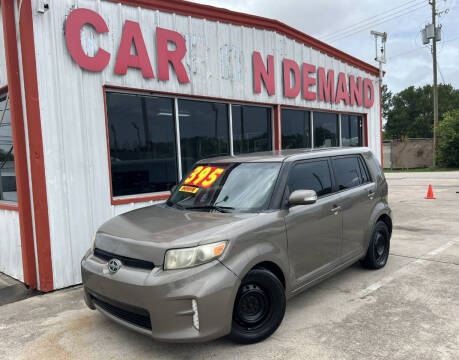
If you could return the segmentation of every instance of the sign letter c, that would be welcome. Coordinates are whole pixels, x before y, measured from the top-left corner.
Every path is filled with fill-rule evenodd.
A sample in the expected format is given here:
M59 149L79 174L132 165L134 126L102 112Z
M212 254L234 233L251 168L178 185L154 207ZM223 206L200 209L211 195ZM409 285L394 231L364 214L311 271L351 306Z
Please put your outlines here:
M97 33L107 33L109 30L107 24L101 16L92 10L81 8L79 8L72 11L67 18L65 25L65 36L68 49L74 61L81 67L87 70L97 72L101 71L108 65L110 58L110 53L100 48L95 56L91 57L84 52L81 41L81 30L85 24L89 24L93 26Z

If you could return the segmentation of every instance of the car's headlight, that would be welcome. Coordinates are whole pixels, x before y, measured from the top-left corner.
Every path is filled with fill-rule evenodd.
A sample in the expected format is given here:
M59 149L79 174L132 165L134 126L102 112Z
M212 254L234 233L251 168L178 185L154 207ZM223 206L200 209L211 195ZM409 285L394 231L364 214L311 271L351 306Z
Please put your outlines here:
M168 250L165 255L164 266L164 270L179 269L193 267L210 261L216 259L222 255L227 245L227 241L222 241L220 242L212 243L190 248L176 249Z

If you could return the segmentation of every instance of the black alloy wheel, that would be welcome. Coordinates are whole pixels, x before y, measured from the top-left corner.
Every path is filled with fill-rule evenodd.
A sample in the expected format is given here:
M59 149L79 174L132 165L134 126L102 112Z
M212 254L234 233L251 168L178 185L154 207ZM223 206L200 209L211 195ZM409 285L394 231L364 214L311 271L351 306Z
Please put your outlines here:
M258 342L263 340L271 335L278 327L282 321L285 311L285 292L282 284L278 278L271 272L263 268L257 268L250 271L243 280L239 288L235 301L233 312L232 330L229 336L235 342L246 344Z

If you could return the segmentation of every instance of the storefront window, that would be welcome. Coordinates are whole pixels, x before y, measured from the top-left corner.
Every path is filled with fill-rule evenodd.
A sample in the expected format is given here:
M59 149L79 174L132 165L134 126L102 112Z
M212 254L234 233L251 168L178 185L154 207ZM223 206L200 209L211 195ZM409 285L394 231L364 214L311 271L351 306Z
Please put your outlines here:
M310 112L300 110L282 109L281 117L282 125L282 149L288 149L307 148L311 147L310 136Z
M350 115L343 114L341 117L341 138L342 146L363 146L362 126L362 117L355 115Z
M181 161L182 159L182 174L186 174L195 162L204 158L229 155L229 137L228 108L227 104L202 101L188 100L178 99L180 131Z
M17 202L17 194L13 143L9 101L8 94L0 94L0 201L6 201Z
M234 154L246 153L271 150L272 148L271 108L266 107L239 105L232 105L232 120L233 134Z
M314 148L325 147L334 147L339 146L338 137L338 115L333 113L315 112L313 113L314 133Z
M169 98L145 96L107 92L106 95L112 181L113 196L120 196L164 191L168 191L178 181L176 155L174 100Z
M112 189L115 197L168 191L179 181L179 177L188 173L194 163L204 158L230 155L230 130L233 132L233 150L235 155L247 153L272 150L272 108L268 107L225 103L118 92L108 90L106 94ZM335 113L319 112L283 108L281 114L282 149L338 147L340 137L343 146L363 146L362 116L345 114L341 115L341 134L339 130L339 115ZM7 108L0 131L0 171L1 176L0 199L16 200L13 156L9 112ZM6 95L0 98L0 111L6 106ZM232 122L232 129L230 129L229 106L231 106ZM175 138L178 130L180 139ZM176 152L179 144L181 153ZM181 164L181 173L178 165Z

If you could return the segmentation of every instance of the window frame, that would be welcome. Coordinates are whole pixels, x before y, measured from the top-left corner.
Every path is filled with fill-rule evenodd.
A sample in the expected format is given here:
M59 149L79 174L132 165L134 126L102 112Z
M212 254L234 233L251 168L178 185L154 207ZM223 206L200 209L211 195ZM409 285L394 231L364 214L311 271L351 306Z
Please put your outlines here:
M5 210L9 210L18 211L19 209L19 198L18 201L4 200L0 200L0 209ZM8 98L9 106L11 106L11 101L9 95L9 90L8 85L5 86L0 88L0 97L6 96ZM18 193L17 179L16 168L17 167L16 158L16 154L14 158L15 172L16 192ZM12 136L13 150L15 147L15 143L13 133L13 129L12 132ZM13 128L13 122L11 118L11 125ZM10 115L11 117L11 113L10 111Z
M170 191L137 194L118 196L113 196L113 190L110 149L107 99L106 94L109 92L115 93L168 98L173 100L174 110L176 149L176 158L178 183L183 179L183 175L181 160L181 152L179 120L179 100L191 100L205 102L225 104L228 108L228 117L229 149L229 156L234 156L234 149L232 125L232 105L251 106L267 108L270 110L271 138L271 149L275 151L275 131L275 104L234 101L228 99L214 98L201 96L185 95L174 93L161 92L121 87L118 86L102 85L103 96L107 152L110 194L110 200L112 205L120 205L141 202L159 201L168 199L171 193Z

